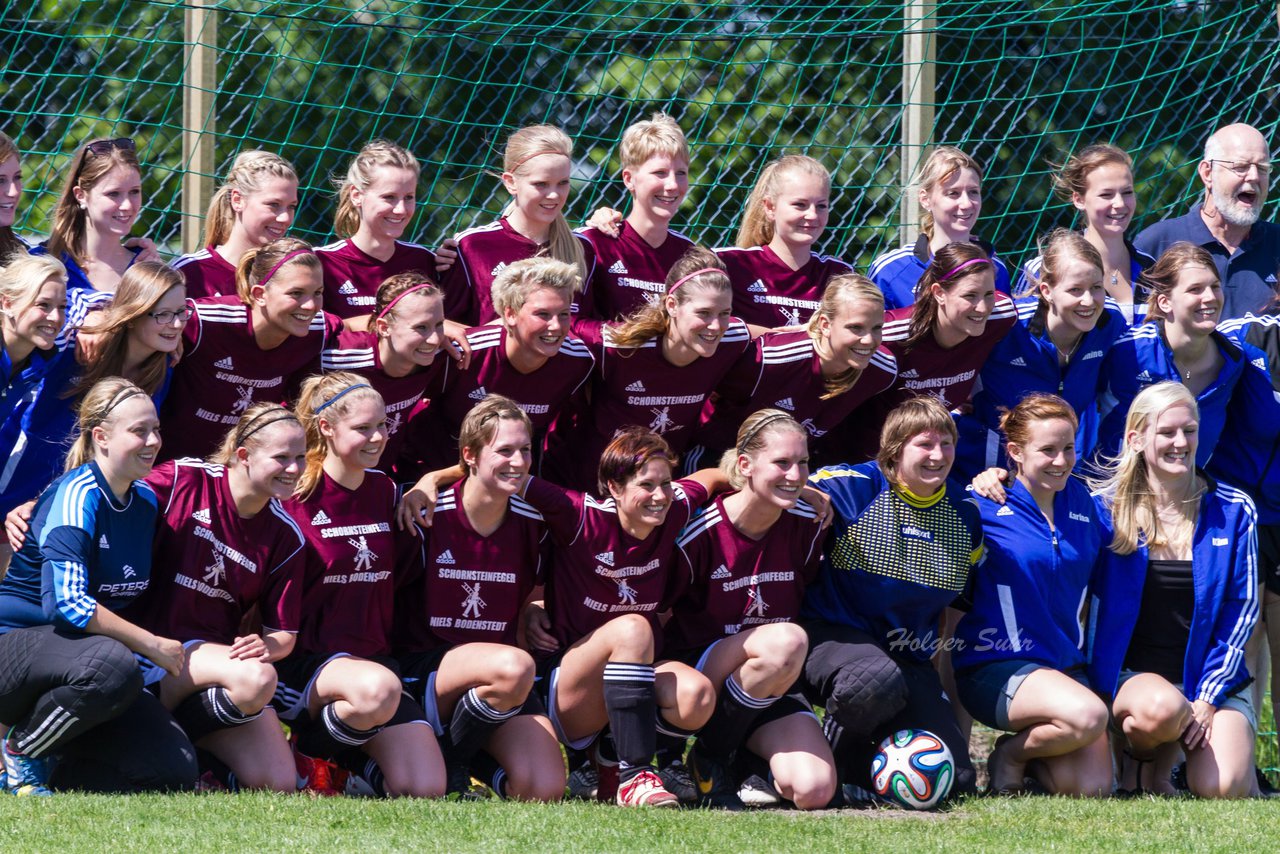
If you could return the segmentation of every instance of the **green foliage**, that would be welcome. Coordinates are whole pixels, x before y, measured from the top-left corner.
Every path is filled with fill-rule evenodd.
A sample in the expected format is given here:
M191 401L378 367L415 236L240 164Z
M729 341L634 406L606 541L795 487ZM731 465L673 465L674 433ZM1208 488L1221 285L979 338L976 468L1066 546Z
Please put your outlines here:
M824 161L836 176L827 249L863 263L898 238L903 14L901 2L624 2L620 0L474 0L458 3L381 0L221 0L218 9L217 163L220 173L238 150L253 146L276 150L295 162L305 184L297 231L311 240L328 239L333 203L328 180L367 139L380 135L408 145L425 163L414 237L428 243L499 212L506 196L484 171L497 165L504 136L521 125L545 120L563 125L578 142L578 177L569 215L581 218L600 203L625 207L614 148L624 126L658 108L679 119L692 142L694 184L682 230L713 246L731 240L746 193L763 163L783 153L806 152ZM932 36L938 49L935 141L962 145L987 165L983 234L1015 260L1031 248L1036 234L1072 221L1074 211L1049 197L1049 165L1093 140L1110 140L1136 153L1142 223L1183 210L1197 191L1194 164L1206 134L1226 121L1249 120L1274 137L1278 119L1269 101L1280 67L1274 4L1152 0L1121 4L1091 0L940 0ZM45 1L10 5L0 18L1 105L7 130L28 153L28 195L19 228L44 233L68 155L88 136L132 133L140 140L150 204L142 226L175 251L181 209L183 26L186 4L157 0Z

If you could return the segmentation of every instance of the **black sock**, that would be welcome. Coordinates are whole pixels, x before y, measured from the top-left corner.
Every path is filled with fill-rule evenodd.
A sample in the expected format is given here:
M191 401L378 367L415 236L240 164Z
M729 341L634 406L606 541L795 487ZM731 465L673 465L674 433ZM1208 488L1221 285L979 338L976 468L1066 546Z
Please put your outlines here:
M659 768L665 768L676 761L682 761L688 741L696 733L676 726L665 719L660 711L656 717L657 747L657 764Z
M504 711L497 711L478 695L476 689L472 687L458 700L443 743L445 758L450 762L466 766L483 746L494 730L503 723L518 714L523 705Z
M507 790L507 776L505 770L492 755L482 749L474 757L471 764L472 770L476 778L487 784L500 798L505 799L509 797Z
M700 754L721 762L728 762L734 752L746 738L751 726L760 713L777 701L777 697L755 698L748 694L731 674L725 681L713 714L698 735L698 749Z
M299 752L312 758L325 758L336 757L351 748L362 746L375 736L382 728L378 727L368 730L359 730L342 721L336 712L334 703L330 703L322 708L318 720L313 721L299 732L296 744Z
M197 748L196 753L199 767L201 771L211 773L216 780L231 792L239 792L238 780L230 767L211 752Z
M214 732L247 724L261 716L263 710L250 714L244 713L231 699L226 689L219 686L214 686L196 692L181 701L173 711L173 716L193 744Z
M615 747L619 757L619 780L624 783L651 766L656 748L655 719L657 708L654 690L654 670L652 664L616 662L607 662L604 670L603 695Z

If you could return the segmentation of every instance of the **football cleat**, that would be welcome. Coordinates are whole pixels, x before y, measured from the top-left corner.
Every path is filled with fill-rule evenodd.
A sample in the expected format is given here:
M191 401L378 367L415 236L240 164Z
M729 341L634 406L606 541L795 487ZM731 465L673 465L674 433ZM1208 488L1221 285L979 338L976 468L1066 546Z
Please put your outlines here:
M665 789L657 773L650 769L645 769L618 787L615 801L619 806L632 807L639 807L643 806L669 808L678 807L679 801L677 797Z

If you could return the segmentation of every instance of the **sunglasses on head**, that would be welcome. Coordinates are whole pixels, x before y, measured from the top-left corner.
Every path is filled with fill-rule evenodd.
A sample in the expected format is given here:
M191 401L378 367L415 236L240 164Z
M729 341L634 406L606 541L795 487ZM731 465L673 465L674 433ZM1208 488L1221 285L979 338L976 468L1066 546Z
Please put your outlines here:
M112 150L135 151L136 147L133 138L123 137L121 138L106 140L98 140L87 144L85 148L88 154L95 156L104 156L109 154Z

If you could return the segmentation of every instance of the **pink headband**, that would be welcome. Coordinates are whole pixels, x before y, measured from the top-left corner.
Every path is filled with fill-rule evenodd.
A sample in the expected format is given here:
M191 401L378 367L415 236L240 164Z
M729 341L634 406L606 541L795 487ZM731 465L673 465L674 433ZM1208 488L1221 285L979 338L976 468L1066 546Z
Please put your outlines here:
M388 305L377 314L375 319L382 319L385 315L389 313L396 304L406 297L416 292L431 288L435 288L435 285L429 282L425 282L413 286L401 293L389 302Z
M541 150L527 156L516 163L509 171L513 174L523 165L527 162L539 156L546 155L551 155L570 156L563 152L555 150Z
M991 262L985 258L975 258L964 262L958 265L944 275L940 277L939 281L944 281L953 277L954 275L967 267L977 264L990 264Z
M719 273L723 275L727 275L724 270L717 268L702 268L679 279L668 289L668 294L674 293L680 286L696 277L706 273Z
M258 285L264 287L281 267L288 262L293 259L303 255L314 255L313 251L309 248L294 250L288 253L270 269L268 273L259 281Z

